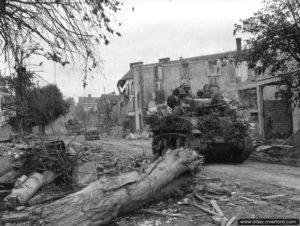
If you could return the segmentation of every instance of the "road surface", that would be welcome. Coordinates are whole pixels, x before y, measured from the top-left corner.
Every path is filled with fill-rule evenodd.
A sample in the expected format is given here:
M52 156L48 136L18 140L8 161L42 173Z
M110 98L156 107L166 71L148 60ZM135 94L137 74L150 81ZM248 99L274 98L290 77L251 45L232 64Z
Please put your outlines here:
M269 200L262 205L253 203L243 200L236 201L235 204L229 203L223 203L219 202L220 206L224 211L226 216L247 217L283 218L300 217L300 168L276 164L264 163L251 160L247 160L242 164L222 164L218 163L212 164L205 164L199 175L208 178L219 178L225 183L231 185L239 184L241 194L250 194L257 195L258 197L281 194L286 195L279 199ZM127 154L132 156L141 155L151 156L151 141L130 141L119 139L107 138L103 138L98 141L87 141L93 142L113 151ZM178 220L174 221L171 225L215 225L208 222L212 220L209 217L192 223ZM143 219L138 214L137 219L141 222L148 218ZM85 142L82 138L78 138L79 143ZM150 220L157 219L150 216ZM139 223L131 225L144 225ZM187 211L194 211L192 208ZM127 225L122 223L117 225ZM170 225L164 223L161 225ZM130 221L135 222L132 218ZM230 206L227 204L233 204Z

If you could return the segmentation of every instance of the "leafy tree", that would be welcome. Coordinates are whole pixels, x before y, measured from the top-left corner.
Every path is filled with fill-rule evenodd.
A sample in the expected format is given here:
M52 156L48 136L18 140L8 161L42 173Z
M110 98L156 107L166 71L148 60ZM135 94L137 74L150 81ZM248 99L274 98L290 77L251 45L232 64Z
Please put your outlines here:
M19 66L15 72L8 76L1 76L1 82L5 87L10 95L11 100L3 106L5 109L15 113L13 117L8 121L13 127L15 131L18 131L20 138L23 134L23 129L27 127L25 117L27 113L28 109L30 109L29 100L28 98L30 93L34 86L33 79L34 75L31 71L27 71L26 68L27 67Z
M34 88L28 96L29 98L30 109L28 109L26 116L26 122L29 127L38 126L42 126L44 132L45 126L49 124L59 118L59 117L68 113L69 107L69 103L64 100L61 92L57 86L52 84L39 88Z
M68 102L64 100L61 92L56 85L50 84L40 88L33 85L26 87L31 87L23 91L22 96L24 101L23 105L15 103L16 99L13 99L10 105L6 105L6 108L12 110L16 112L21 111L21 113L15 115L10 118L9 122L12 126L14 130L19 132L22 131L22 136L24 132L29 134L34 126L42 126L44 132L45 126L49 124L68 112L70 106ZM5 77L6 81L13 84L17 79L9 77ZM18 117L21 115L21 123L20 125ZM21 125L22 129L20 129Z
M68 103L69 107L69 111L74 114L75 112L76 105L75 101L73 97L69 97L65 99L65 102Z
M234 35L238 32L247 33L251 35L246 41L246 51L244 52L244 56L248 62L249 67L253 69L258 73L262 73L281 74L285 82L288 87L281 91L285 99L291 103L296 103L294 100L299 97L293 96L293 87L298 86L300 79L299 67L300 65L300 4L299 0L264 0L262 8L256 12L253 16L246 19L242 19L239 23L235 24ZM288 73L295 71L297 73Z
M234 33L241 32L250 34L252 37L246 40L248 53L249 53L248 58L249 66L263 72L267 69L273 72L284 71L289 70L292 65L289 63L295 62L294 66L299 67L300 61L300 4L299 0L263 0L264 7L257 12L253 16L241 21L237 25L236 23Z

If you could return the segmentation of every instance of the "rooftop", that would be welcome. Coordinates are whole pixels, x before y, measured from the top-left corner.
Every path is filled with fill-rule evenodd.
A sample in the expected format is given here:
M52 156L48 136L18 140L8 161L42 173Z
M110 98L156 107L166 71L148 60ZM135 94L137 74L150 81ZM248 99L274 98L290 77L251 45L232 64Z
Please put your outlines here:
M97 97L91 97L90 95L86 97L79 97L78 100L78 105L89 104L97 104L99 100L99 98Z

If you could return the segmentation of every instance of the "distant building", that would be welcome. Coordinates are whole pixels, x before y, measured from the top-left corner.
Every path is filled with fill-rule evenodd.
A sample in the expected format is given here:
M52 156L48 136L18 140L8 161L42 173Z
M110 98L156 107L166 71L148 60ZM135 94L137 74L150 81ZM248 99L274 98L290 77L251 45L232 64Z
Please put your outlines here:
M92 97L90 93L87 97L79 97L77 106L83 107L84 111L97 111L98 104L99 98L97 97Z
M99 120L100 126L104 127L105 126L112 126L118 124L119 124L120 116L120 96L115 94L116 93L111 93L109 94L102 94L98 102L98 108Z

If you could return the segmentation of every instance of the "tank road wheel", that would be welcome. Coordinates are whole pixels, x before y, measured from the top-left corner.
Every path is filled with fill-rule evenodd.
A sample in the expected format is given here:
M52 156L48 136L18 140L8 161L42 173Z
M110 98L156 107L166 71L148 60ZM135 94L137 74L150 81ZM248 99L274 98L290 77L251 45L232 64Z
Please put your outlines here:
M238 143L238 144L234 149L234 150L231 156L231 161L235 163L242 163L248 158L251 153L253 149L253 145L251 140L249 136L248 136Z

